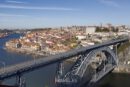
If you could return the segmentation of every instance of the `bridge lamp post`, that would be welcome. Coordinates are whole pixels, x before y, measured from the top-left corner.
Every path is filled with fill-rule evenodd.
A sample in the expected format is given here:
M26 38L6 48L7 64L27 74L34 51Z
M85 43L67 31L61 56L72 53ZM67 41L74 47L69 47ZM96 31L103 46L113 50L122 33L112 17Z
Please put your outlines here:
M3 70L5 73L5 69L6 63L2 61L0 61L0 62L3 66Z

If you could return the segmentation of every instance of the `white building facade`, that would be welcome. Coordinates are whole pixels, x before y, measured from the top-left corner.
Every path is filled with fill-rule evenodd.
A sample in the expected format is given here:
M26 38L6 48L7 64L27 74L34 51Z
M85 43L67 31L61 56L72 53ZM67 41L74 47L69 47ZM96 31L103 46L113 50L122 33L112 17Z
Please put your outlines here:
M89 34L94 34L96 30L96 27L94 26L89 26L87 27L86 28L86 32L87 36Z

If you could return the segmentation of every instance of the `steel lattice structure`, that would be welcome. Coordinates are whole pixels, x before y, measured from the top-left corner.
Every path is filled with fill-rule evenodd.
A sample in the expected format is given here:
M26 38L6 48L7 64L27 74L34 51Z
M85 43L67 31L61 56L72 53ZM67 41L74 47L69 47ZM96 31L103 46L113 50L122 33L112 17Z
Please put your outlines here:
M89 85L90 85L97 82L98 81L107 74L114 69L117 64L117 59L113 49L111 49L108 47L103 47L90 51L88 51L83 54L80 54L77 59L76 61L71 68L67 73L63 75L63 65L61 61L58 66L57 73L55 80L57 84L60 84L58 85L62 87L64 86L75 87L79 87L82 82L83 79L86 71L89 72L88 66L89 68L90 66L90 64L94 63L98 63L94 69L94 71L90 73L86 76L90 76L88 77L86 77L88 84ZM106 57L106 59L102 59L98 60L98 58L94 57L98 53L100 53L98 52L104 53Z

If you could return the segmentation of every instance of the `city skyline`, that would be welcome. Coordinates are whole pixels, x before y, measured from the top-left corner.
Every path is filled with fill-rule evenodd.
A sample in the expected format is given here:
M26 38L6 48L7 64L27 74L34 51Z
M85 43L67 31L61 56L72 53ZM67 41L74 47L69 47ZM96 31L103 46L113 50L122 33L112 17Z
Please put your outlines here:
M0 28L31 28L50 27L64 26L71 25L77 25L96 24L105 23L120 24L124 24L129 25L130 12L129 11L130 7L129 5L130 1L128 0L2 0L4 1L0 1Z

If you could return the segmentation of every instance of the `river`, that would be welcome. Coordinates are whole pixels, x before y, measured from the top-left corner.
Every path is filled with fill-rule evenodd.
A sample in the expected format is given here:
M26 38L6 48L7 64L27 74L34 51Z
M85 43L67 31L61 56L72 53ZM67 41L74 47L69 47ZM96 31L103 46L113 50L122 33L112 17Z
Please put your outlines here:
M24 74L22 78L25 79L26 83L26 87L55 87L54 76L55 76L56 68L56 64L52 64L54 65L47 66L43 68L36 70L26 74ZM21 62L28 61L34 59L31 55L27 55L13 52L8 51L4 49L4 46L5 42L11 39L18 38L20 37L20 34L12 34L7 37L3 38L0 39L0 67L4 67L3 62L7 65L6 66L13 64L15 64ZM98 87L130 87L130 74L116 74L112 73L108 75L100 81ZM16 79L15 77L4 81L3 80L3 84L14 85L16 83Z

